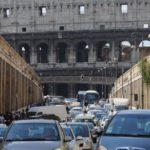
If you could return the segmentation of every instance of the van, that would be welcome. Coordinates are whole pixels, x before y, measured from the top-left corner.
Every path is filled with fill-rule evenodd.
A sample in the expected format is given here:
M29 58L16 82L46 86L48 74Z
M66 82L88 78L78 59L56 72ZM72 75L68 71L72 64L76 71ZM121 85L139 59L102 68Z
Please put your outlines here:
M57 116L60 120L67 120L67 113L65 105L54 105L50 106L43 106L31 107L28 111L28 118L39 118L43 116L44 115L53 115Z

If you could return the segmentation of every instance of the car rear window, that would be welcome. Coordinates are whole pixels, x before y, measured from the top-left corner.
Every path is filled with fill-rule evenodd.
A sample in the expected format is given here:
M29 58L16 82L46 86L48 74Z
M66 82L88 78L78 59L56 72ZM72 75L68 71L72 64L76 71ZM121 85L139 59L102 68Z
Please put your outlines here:
M74 132L76 137L79 136L85 137L89 137L89 131L87 125L81 124L70 124L70 125Z
M59 141L60 139L60 138L57 126L55 123L50 123L52 124L48 123L20 123L18 124L13 124L10 128L7 135L6 140L15 140L19 141L30 140L34 141L38 140L38 141L42 140L53 141Z
M142 115L144 114L138 115L131 114L129 115L116 115L112 120L105 131L106 136L107 135L111 134L116 135L114 134L118 135L122 135L137 136L135 135L140 136L150 136L150 115Z

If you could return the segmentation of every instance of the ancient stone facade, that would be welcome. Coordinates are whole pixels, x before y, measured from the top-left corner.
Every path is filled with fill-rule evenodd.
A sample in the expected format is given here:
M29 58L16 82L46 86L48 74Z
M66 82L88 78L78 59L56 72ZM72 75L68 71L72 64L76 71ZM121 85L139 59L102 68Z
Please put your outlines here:
M127 98L130 100L130 106L137 108L142 108L149 109L150 107L150 103L149 99L150 95L149 88L150 90L150 83L148 82L144 82L143 78L144 78L141 73L142 71L141 72L140 62L139 62L131 68L116 80L114 86L111 91L110 93L110 97ZM150 56L149 56L145 58L145 59L149 66L150 60Z
M147 0L70 0L63 0L65 1L57 0L6 0L0 2L0 16L1 22L0 31L4 33L14 33L27 32L29 33L34 32L61 31L97 30L124 29L132 29L143 28L143 27L147 28L150 22L149 10L150 8L150 2Z
M0 2L0 31L7 40L16 50L38 73L41 77L44 88L45 94L57 94L67 96L75 97L78 90L97 89L100 93L101 97L107 97L113 83L116 78L133 64L136 63L141 56L149 54L148 48L144 48L144 46L140 46L142 40L146 40L149 33L150 16L148 11L150 7L150 2L147 0L140 1L140 0L74 0L71 1L67 0L62 1L58 0L7 0ZM123 42L128 43L124 47Z

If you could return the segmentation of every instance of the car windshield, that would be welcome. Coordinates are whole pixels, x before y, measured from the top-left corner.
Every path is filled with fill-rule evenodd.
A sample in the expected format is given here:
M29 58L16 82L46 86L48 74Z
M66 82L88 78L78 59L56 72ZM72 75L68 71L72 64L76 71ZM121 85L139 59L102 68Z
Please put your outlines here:
M112 120L106 129L104 133L104 135L111 135L115 136L116 134L116 136L120 135L125 136L143 136L150 137L150 116L148 115L142 115L142 114L140 115L136 114L138 115L133 115L129 114L131 115L116 115Z
M58 130L57 125L54 123L48 124L50 123L20 123L18 124L13 124L10 128L6 137L6 141L31 141L29 140L36 141L44 141L42 140L49 141L59 141L60 139L59 133Z
M85 96L85 100L90 104L91 104L98 100L99 96L98 94L94 93L87 93Z
M71 137L72 141L74 138L70 128L64 128L66 127L63 128L65 136L67 136Z
M94 127L93 123L88 122L87 124L90 130L92 130Z
M79 94L77 98L78 100L78 102L82 102L84 99L84 94Z
M99 113L96 113L95 116L95 118L100 119L101 119L103 114Z
M70 124L70 125L74 132L76 137L79 136L85 137L89 137L89 133L88 126L83 124L84 125L80 124Z

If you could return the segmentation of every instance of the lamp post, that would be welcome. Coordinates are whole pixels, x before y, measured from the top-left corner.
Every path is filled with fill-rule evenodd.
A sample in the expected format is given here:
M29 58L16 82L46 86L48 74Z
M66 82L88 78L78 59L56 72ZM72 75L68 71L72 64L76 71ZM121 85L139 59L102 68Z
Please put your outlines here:
M100 76L101 80L100 80L102 83L103 79L103 69L101 68L102 69L98 69L98 73L100 73ZM103 98L103 82L101 86L102 87L101 92L102 96L102 100Z
M116 65L115 66L115 78L116 82L117 82L118 70L118 60L115 56L112 60L112 64ZM117 97L117 84L116 84L115 88L116 86L115 92L116 90L115 94L115 97Z
M22 52L22 56L25 60L25 47L24 46L21 48Z
M39 47L39 61L41 64L41 53L42 49L43 48Z
M104 72L104 76L105 80L104 89L104 99L106 99L106 69L108 68L105 67L103 68Z

